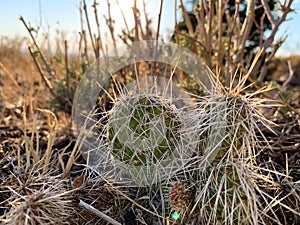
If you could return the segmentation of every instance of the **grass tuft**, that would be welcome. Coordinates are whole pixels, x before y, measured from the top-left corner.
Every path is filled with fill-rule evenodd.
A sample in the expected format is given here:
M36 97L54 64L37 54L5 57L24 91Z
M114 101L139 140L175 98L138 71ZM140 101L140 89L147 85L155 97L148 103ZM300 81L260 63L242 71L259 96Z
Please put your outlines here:
M1 188L1 192L7 192L9 196L4 203L7 207L7 211L4 215L0 217L0 221L4 224L14 224L18 225L29 224L68 224L67 219L72 211L71 204L71 195L72 191L67 191L67 181L63 180L61 176L54 176L49 173L42 173L41 171L33 169L21 175L12 174L5 182L5 186Z

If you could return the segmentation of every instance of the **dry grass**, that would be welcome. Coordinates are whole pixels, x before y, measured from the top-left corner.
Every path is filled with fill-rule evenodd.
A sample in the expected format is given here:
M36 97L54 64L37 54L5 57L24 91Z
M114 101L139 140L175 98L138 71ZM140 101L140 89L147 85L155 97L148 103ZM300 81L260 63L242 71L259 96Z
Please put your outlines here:
M3 224L31 224L29 225L38 224L69 224L67 220L73 210L71 203L72 200L71 195L72 190L68 191L67 188L67 181L62 179L62 177L53 175L48 171L45 173L41 173L37 168L33 168L27 173L19 171L21 175L15 174L10 175L11 179L4 180L5 186L1 188L1 193L6 193L9 197L3 202L0 204L5 204L7 211L0 219Z

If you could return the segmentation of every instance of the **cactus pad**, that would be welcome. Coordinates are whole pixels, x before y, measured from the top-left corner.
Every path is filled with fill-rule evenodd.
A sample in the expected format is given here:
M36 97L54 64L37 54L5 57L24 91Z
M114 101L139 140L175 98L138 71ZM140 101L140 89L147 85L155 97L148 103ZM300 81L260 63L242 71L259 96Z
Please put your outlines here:
M181 125L180 117L175 107L167 100L153 94L153 95L140 94L133 96L125 96L116 102L109 120L108 137L113 157L118 160L126 164L137 166L154 165L170 159L177 147L180 136L179 132Z

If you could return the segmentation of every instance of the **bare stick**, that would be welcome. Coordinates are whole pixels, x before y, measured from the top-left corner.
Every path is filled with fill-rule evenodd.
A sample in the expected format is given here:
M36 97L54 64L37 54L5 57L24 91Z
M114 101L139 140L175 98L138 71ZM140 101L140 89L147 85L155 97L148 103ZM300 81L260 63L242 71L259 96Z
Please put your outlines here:
M130 32L128 24L123 11L120 5L118 0L116 0L117 5L121 13L121 15L123 19L127 33L129 34Z
M138 11L137 7L136 0L134 0L134 5L132 9L133 10L135 25L135 41L138 41L139 39L139 32L138 19L137 15Z
M97 26L97 33L98 37L96 39L96 46L97 54L96 58L99 58L100 54L100 50L102 50L103 52L102 43L100 29L100 25L98 17L97 6L98 4L96 0L94 0L93 8L94 8L95 21Z
M92 206L81 200L80 199L78 205L84 208L94 214L110 223L114 225L123 225L112 218L101 212Z
M156 39L157 41L159 38L160 28L161 20L162 10L163 4L163 0L161 0L160 3L159 13L158 18L157 30Z
M44 74L41 67L40 66L31 48L32 47L28 47L28 49L32 58L33 59L36 66L42 78L45 83L47 88L49 89L51 94L55 97L56 97L56 94L51 84L48 79Z
M288 13L292 11L292 9L290 8L293 1L291 0L289 4L288 5L287 7L286 5L286 9L283 13L282 11L282 16L280 18L276 23L274 26L274 27L270 35L265 42L262 47L266 50L273 42L275 36L278 30L280 25L285 21Z
M177 2L178 1L174 0L174 16L175 22L175 26L176 28L178 23L177 20Z
M222 51L222 31L223 33L222 25L223 5L222 0L218 0L218 6L217 13L219 18L218 19L218 51L221 53ZM217 66L222 69L222 56L223 54L218 54L217 61Z
M97 53L96 49L95 44L91 30L90 22L89 19L87 9L86 1L84 0L83 1L83 8L85 15L88 28L89 35L91 40L92 45L95 56L96 57L97 57Z
M50 74L53 79L56 79L56 76L54 72L51 68L46 59L41 51L40 50L39 55L40 55L42 60L46 67L47 72ZM34 44L37 49L40 49L39 44L38 46L37 42L32 34L32 28L29 28L24 19L21 15L19 18L22 22L29 33L32 40Z
M291 80L293 78L294 72L294 71L291 64L291 60L288 60L287 63L288 64L288 68L289 72L288 77L285 82L284 82L282 86L284 89L286 88L288 84Z
M267 0L262 0L261 2L265 10L267 16L272 25L272 28L276 27L275 26L275 20L273 15L272 14L269 6Z
M114 31L114 20L112 19L111 10L111 5L109 1L110 0L107 0L108 13L108 17L107 19L104 15L104 17L106 21L106 23L109 29L110 33L113 43L115 54L115 55L118 59L118 54L117 49L115 36Z
M84 23L83 19L82 6L81 7L82 2L80 0L80 6L79 10L80 14L80 21L81 27L80 38L79 47L79 51L81 54L82 62L87 62L89 61L89 57L87 51L87 42L86 33L84 29ZM81 52L81 49L83 49L83 52ZM82 71L83 74L86 71Z
M288 14L293 11L291 8L291 6L293 2L293 0L290 0L289 2L282 6L283 9L281 17L276 22L271 33L267 39L265 41L261 47L263 50L261 57L263 58L264 57L266 53L266 49L268 49L272 44L274 40L276 34L281 24L285 21ZM255 74L259 68L261 64L261 60L256 66L253 71L252 74ZM259 79L261 82L261 77Z
M182 0L180 0L180 7L182 11L182 14L184 18L184 20L189 32L189 34L193 34L194 32L193 27L187 12L184 5Z
M213 35L212 33L213 29L212 24L214 16L214 4L215 0L211 0L209 3L209 7L210 9L208 15L208 23L206 45L206 49L207 51L205 56L208 60L208 65L211 69L212 67L212 39Z
M262 66L261 67L261 71L259 76L258 79L259 82L263 81L267 73L267 69L270 67L268 67L271 61L274 57L277 51L280 47L284 41L285 39L284 37L283 39L279 39L273 46L271 53L269 53L264 62Z
M66 82L67 87L66 88L66 95L69 100L70 98L70 92L69 94L70 86L69 72L68 65L68 47L66 39L64 42L65 50L65 62Z
M158 41L159 37L160 27L161 20L162 10L163 4L163 0L161 0L160 3L159 13L158 18L157 30L156 39ZM153 69L152 73L153 71L153 75L155 75L157 66L157 58L158 46L158 42L157 43L156 41L154 60Z
M145 35L144 40L149 40L151 39L151 35L152 33L150 27L151 22L148 17L148 15L146 9L146 5L145 0L143 0L143 8L144 14L146 25L145 24L146 30L146 37Z
M247 7L246 18L242 26L241 33L240 31L241 37L241 38L238 44L238 47L239 49L236 55L235 60L236 63L240 61L244 54L244 50L246 45L246 43L249 38L249 36L253 22L254 18L255 2L254 0L250 0ZM235 69L234 67L232 71L232 74Z

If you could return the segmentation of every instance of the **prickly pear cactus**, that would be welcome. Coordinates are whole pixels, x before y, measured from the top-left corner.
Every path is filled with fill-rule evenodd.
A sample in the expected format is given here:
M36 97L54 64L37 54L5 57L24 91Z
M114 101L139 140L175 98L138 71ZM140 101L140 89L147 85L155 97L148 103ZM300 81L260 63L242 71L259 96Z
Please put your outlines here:
M243 146L243 137L248 134L250 127L250 119L248 115L253 111L252 107L248 101L240 96L235 96L229 93L226 95L218 96L212 99L205 110L207 112L204 118L205 121L209 121L205 129L207 130L207 139L206 154L209 154L208 161L211 162L214 160L217 162L223 158L225 154L242 154L241 149L242 144Z
M217 96L211 99L206 110L207 114L205 119L209 121L207 128L209 134L204 157L205 167L201 173L204 182L200 184L198 200L204 203L200 208L200 214L204 216L202 224L252 224L253 218L258 218L255 194L253 190L254 184L252 183L253 171L251 168L253 161L249 160L253 156L254 150L252 144L257 142L254 127L258 126L252 124L255 119L255 107L248 99L241 96L236 96L230 93L227 93L222 96ZM254 216L251 219L248 215Z
M124 96L117 101L112 111L109 121L108 137L113 157L122 162L134 166L154 165L169 160L176 150L180 136L180 132L179 132L181 125L179 114L174 106L167 100L155 95L138 94L133 96Z

